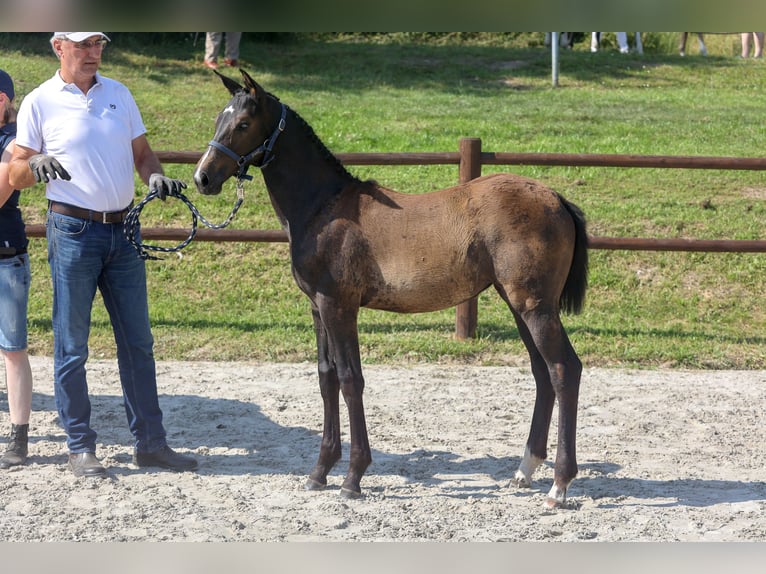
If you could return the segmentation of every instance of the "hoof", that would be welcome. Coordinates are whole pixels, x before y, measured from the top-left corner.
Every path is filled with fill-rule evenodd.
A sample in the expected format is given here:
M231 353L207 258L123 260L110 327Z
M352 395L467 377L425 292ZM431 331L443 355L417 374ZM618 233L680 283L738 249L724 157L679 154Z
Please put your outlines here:
M566 502L547 496L545 500L544 506L549 509L559 509L566 508Z
M579 501L570 499L560 500L549 497L547 497L544 505L546 509L553 510L569 510L573 511L581 509L581 504Z
M304 489L308 491L320 491L326 489L326 483L322 483L309 477L304 485Z
M560 488L554 484L546 497L545 506L552 509L568 508L566 496L567 492L567 488Z
M351 500L356 500L362 497L361 491L353 490L342 486L340 493L341 497Z
M511 483L518 488L531 488L532 484L531 485L531 480L520 471L517 471L514 477L511 481Z

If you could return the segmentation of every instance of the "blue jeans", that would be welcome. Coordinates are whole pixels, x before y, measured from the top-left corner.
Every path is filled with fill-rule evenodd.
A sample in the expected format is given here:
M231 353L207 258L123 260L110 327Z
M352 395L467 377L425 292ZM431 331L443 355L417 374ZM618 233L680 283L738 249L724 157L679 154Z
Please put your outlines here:
M28 333L27 320L28 298L31 279L29 257L26 253L9 258L0 259L0 349L10 352L25 350L27 346Z
M125 238L122 224L107 224L70 217L48 211L47 224L48 257L53 287L54 387L56 403L61 423L67 434L67 443L70 453L96 452L96 432L90 427L91 405L88 393L85 364L87 359L92 305L98 287L111 321L117 348L118 365L129 429L135 438L135 448L139 451L155 451L166 445L166 434L158 401L153 344L148 312L145 264Z

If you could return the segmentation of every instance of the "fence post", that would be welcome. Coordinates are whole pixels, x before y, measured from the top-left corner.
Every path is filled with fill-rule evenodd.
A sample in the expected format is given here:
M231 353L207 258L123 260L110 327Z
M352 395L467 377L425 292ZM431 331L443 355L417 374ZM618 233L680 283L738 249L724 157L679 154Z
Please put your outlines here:
M460 159L459 168L459 183L464 183L481 176L481 138L461 138L459 144ZM466 339L475 337L478 319L478 299L475 297L456 306L455 335L457 339Z

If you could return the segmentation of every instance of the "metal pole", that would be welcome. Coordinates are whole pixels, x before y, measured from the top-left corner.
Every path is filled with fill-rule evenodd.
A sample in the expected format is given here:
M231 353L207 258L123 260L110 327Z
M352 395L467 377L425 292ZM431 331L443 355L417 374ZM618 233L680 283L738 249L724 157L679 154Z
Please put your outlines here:
M552 86L557 88L559 81L559 32L552 32L551 35L552 64Z

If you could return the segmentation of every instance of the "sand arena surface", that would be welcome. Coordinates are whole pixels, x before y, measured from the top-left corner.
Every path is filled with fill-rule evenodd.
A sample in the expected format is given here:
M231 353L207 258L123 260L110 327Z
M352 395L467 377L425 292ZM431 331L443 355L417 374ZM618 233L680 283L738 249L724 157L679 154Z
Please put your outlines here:
M402 367L366 366L365 406L374 460L362 482L363 498L349 502L338 495L348 461L347 411L343 408L344 457L331 474L325 492L306 492L302 486L318 455L322 414L314 364L279 364L158 362L158 385L171 447L198 456L200 471L182 474L134 467L115 361L90 361L88 370L99 456L109 472L110 479L75 479L66 466L65 436L58 424L52 385L52 359L33 356L34 392L29 464L0 473L0 530L7 541L766 541L766 426L762 417L766 403L766 372L586 369L582 380L578 426L578 476L569 489L569 508L553 510L544 509L544 498L552 483L556 433L551 431L549 459L536 474L533 488L521 490L509 485L523 453L534 401L534 384L528 368L421 365ZM4 448L9 422L5 387L0 385L0 448Z

